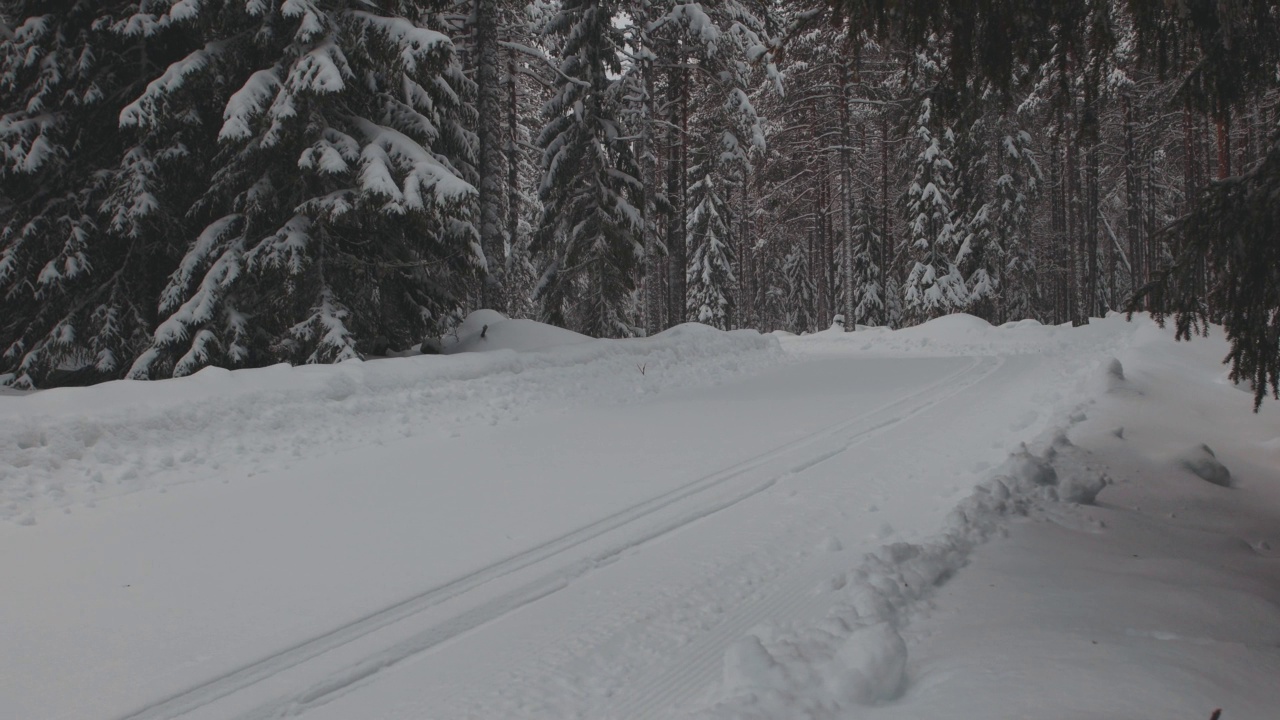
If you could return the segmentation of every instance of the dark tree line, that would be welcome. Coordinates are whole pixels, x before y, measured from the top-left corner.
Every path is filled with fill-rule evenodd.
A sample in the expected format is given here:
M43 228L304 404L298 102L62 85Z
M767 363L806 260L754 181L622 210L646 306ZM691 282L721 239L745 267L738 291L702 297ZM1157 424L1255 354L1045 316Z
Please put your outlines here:
M1228 327L1234 371L1264 393L1280 376L1280 325L1273 192L1280 187L1280 151L1274 143L1280 6L1258 0L1044 0L842 0L780 3L757 0L561 2L286 0L16 0L0 8L0 382L18 387L187 375L203 367L337 361L405 348L446 330L481 305L613 338L649 334L682 322L800 332L825 328L838 313L854 325L906 325L956 311L1002 321L1083 322L1112 310L1145 309L1173 317L1183 336L1216 321Z

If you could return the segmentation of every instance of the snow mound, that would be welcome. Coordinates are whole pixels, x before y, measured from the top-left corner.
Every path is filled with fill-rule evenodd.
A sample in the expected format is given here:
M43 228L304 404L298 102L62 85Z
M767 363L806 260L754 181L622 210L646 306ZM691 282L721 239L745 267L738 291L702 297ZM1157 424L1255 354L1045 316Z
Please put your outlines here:
M1006 517L1042 513L1057 503L1090 503L1109 480L1086 463L1086 453L1072 445L1060 429L1044 436L1039 453L1022 446L953 510L942 534L921 543L895 542L864 558L861 565L831 586L844 594L824 624L781 636L768 644L755 637L734 647L726 659L726 681L719 703L705 710L700 717L724 720L767 719L786 717L835 719L861 716L858 708L894 701L908 689L908 649L900 631L909 621L913 612L967 563L975 548L1002 530Z
M1221 487L1233 487L1232 475L1228 468L1219 460L1213 450L1207 444L1201 444L1182 454L1178 461L1180 466L1205 481Z
M956 337L966 337L976 333L988 333L993 329L991 324L984 320L975 316L964 313L953 313L928 321L911 329L917 332L939 338Z
M1020 320L1007 322L998 327L1003 330L1018 330L1034 328L1038 329L1045 327L1038 320L1032 319L1024 319Z
M977 488L978 493L990 492L1001 500L1018 497L1040 499L1044 501L1085 505L1092 504L1108 483L1108 477L1080 462L1054 463L1061 453L1076 455L1075 448L1059 430L1042 456L1034 455L1024 447L1010 456L997 470L994 478L986 484Z
M732 644L725 653L723 688L728 695L751 694L772 690L777 691L786 687L787 679L784 670L765 648L759 638L754 635L749 635Z
M787 359L775 338L748 331L726 333L704 326L682 326L649 339L595 340L528 321L511 321L483 312L468 319L491 325L485 340L538 350L493 349L447 356L430 355L294 367L286 365L232 371L209 367L187 378L156 381L117 381L84 388L58 388L17 396L0 396L0 519L30 524L45 509L92 505L107 498L175 484L244 477L291 462L288 458L316 457L401 438L449 436L471 426L500 424L529 414L553 412L572 403L626 403L662 392L717 384L781 364Z
M484 309L471 313L457 329L454 334L446 337L443 346L443 354L505 350L523 352L536 351L588 342L593 338L566 329L526 319L510 319L496 311Z
M919 325L896 330L855 325L856 332L845 332L839 329L825 330L800 337L779 335L786 349L806 354L849 353L896 356L900 355L945 357L1000 354L1072 355L1087 346L1113 349L1132 344L1136 331L1146 331L1150 337L1167 342L1167 336L1147 315L1137 314L1131 324L1123 315L1094 320L1080 327L1045 326L1034 320L1012 322L996 327L981 318L965 314L952 314Z
M1135 387L1132 381L1127 377L1123 365L1119 359L1113 357L1102 362L1097 371L1095 385L1098 393L1125 396L1141 396L1143 393Z
M836 652L828 687L835 698L847 705L872 705L893 700L900 695L906 684L907 646L900 633L887 621L856 629Z
M1034 456L1024 446L1021 450L1011 455L1005 462L1003 468L1004 472L996 479L1018 484L1024 487L1046 487L1056 485L1058 481L1057 474L1053 467L1045 460Z

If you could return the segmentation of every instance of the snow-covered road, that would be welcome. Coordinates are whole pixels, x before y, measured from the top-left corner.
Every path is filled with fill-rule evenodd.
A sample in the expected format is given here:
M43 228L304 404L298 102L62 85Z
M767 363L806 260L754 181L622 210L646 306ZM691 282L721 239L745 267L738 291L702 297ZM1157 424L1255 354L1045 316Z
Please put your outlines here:
M402 393L323 392L290 406L298 422L244 423L247 438L213 419L195 428L252 449L239 458L176 433L127 438L129 417L163 422L162 411L111 415L90 433L112 441L50 456L60 441L33 434L84 431L86 420L60 426L57 405L37 406L49 411L38 432L10 418L9 480L43 472L8 508L18 523L0 524L0 628L8 657L0 681L7 716L54 718L530 718L666 718L703 707L721 691L725 652L745 635L819 623L839 596L847 570L885 543L921 541L938 534L948 513L1020 443L1038 437L1070 413L1084 378L1129 334L1124 328L1074 332L1064 353L1051 327L1020 333L948 320L926 331L787 339L785 356L756 340L703 353L592 354L581 350L572 362L502 368L502 377L461 372L447 380L457 407L496 406L511 411L474 418L461 412L396 433L393 420L406 414ZM86 489L66 479L91 452L140 457L120 481L129 492L86 503ZM414 358L363 364L411 386ZM533 387L582 384L585 389L511 395L522 374ZM299 441L295 429L322 425L332 447ZM219 458L215 468L182 462L201 453ZM343 443L344 402L351 411L353 441ZM698 333L670 345L707 340Z

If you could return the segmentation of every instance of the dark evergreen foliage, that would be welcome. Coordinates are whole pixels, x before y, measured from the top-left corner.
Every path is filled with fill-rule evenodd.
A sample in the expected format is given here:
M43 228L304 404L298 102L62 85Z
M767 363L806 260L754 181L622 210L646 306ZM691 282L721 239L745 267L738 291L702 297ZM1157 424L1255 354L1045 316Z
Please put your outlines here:
M197 183L185 170L203 150L180 126L163 135L118 129L117 117L124 100L143 91L150 72L169 63L181 42L176 33L159 33L143 42L119 32L132 16L136 3L62 2L18 2L5 9L13 21L12 35L0 45L0 383L22 388L53 383L81 383L120 377L148 338L155 318L154 298L172 253L164 241L182 227L184 207Z
M473 188L462 179L457 160L468 159L471 139L456 115L467 87L455 62L449 37L408 20L410 2L388 16L369 12L365 3L319 3L291 0L280 5L227 2L179 17L158 15L153 22L193 25L201 41L122 113L122 124L150 128L190 112L200 94L220 99L222 114L199 119L216 135L218 154L213 160L210 186L189 213L202 229L191 239L160 297L161 316L151 347L136 360L129 375L139 378L188 374L210 363L231 367L275 362L332 362L357 356L379 337L400 348L418 340L457 307L468 247L477 241L465 219Z
M1086 314L1099 306L1097 246L1103 229L1097 227L1096 146L1110 64L1125 24L1132 30L1136 58L1159 73L1176 77L1172 100L1208 114L1217 125L1220 181L1205 188L1203 197L1189 196L1185 215L1163 234L1175 240L1175 261L1135 298L1162 318L1166 312L1173 314L1181 338L1198 325L1221 318L1233 347L1227 358L1235 378L1253 382L1259 403L1269 387L1275 395L1280 364L1280 336L1277 332L1280 303L1274 284L1280 265L1274 250L1277 237L1273 201L1280 188L1280 145L1270 143L1261 162L1241 177L1226 178L1231 163L1229 119L1276 85L1275 66L1280 57L1280 14L1272 1L1219 2L1215 0L1128 0L1124 2L1061 0L1027 3L1010 0L832 0L831 7L853 34L864 33L923 48L932 33L949 31L946 61L951 78L949 97L955 99L973 76L1009 92L1022 65L1084 68L1079 106L1068 92L1056 96L1076 117L1076 132L1085 149L1085 187L1088 282L1082 301ZM1188 119L1188 147L1193 146ZM1131 176L1129 192L1138 189Z
M189 374L203 367L337 361L404 347L448 330L466 310L486 305L543 318L600 337L652 333L693 317L723 327L818 329L833 316L895 326L961 310L997 323L1024 318L1077 323L1135 301L1189 334L1212 320L1227 325L1234 375L1274 394L1280 361L1269 198L1280 185L1280 148L1274 142L1280 15L1262 0L1045 0L863 0L659 2L364 0L16 0L0 9L0 383L24 387Z
M614 21L620 8L614 3L585 0L566 0L544 29L547 35L559 38L556 90L544 109L548 121L537 142L543 150L544 175L540 189L544 212L532 248L545 259L545 269L535 293L547 321L598 337L627 337L638 333L631 294L635 287L634 272L645 250L640 243L641 214L631 200L640 187L638 167L621 122L619 107L622 97L620 53L625 43Z
M1256 409L1268 393L1280 399L1280 204L1275 200L1280 189L1280 153L1273 149L1258 166L1241 176L1220 181L1207 194L1195 211L1177 221L1168 231L1182 239L1179 258L1142 292L1160 320L1172 316L1179 339L1188 339L1196 332L1207 333L1209 322L1221 322L1232 347L1225 361L1231 363L1231 380L1253 385Z

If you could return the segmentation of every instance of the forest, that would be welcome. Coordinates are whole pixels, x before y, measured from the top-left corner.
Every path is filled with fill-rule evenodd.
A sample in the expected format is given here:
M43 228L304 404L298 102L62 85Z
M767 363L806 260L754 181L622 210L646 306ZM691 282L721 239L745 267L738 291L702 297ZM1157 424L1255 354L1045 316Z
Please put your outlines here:
M684 322L800 333L844 325L904 327L957 311L998 322L1082 323L1111 311L1147 310L1174 318L1184 337L1218 321L1232 338L1232 371L1264 397L1280 370L1280 153L1275 144L1280 6L1258 0L833 0L560 0L45 0L9 0L0 6L0 384L20 389L189 375L203 368L334 362L401 351L448 332L477 307L543 320L596 337L643 337Z

